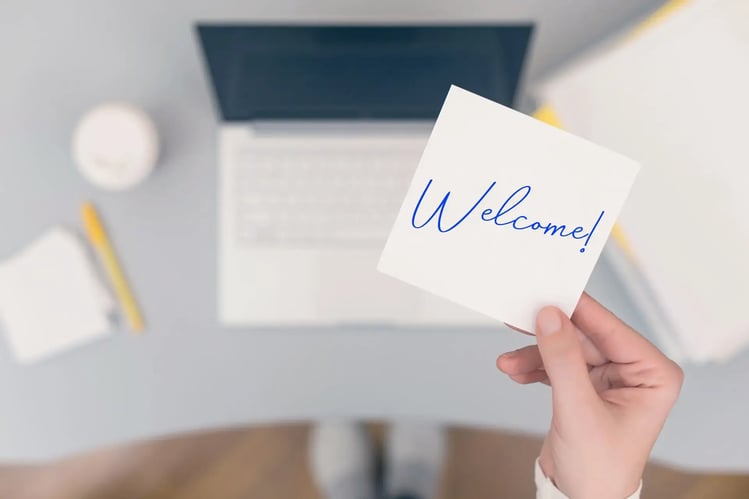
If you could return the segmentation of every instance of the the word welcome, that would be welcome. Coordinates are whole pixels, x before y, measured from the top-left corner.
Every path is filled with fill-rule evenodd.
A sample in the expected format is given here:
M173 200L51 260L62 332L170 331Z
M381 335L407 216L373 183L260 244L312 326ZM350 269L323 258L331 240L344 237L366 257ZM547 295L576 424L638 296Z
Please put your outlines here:
M570 237L576 240L586 240L579 251L583 254L595 230L606 212L601 211L589 232L583 226L576 226L569 230L567 224L555 224L550 222L530 221L527 216L518 213L518 208L528 197L532 190L530 184L517 188L509 197L507 197L498 209L487 208L482 211L480 217L483 222L492 222L497 226L508 226L515 230L522 231L527 230L538 231L547 236ZM482 203L496 186L497 182L492 182L474 204L456 222L446 227L443 223L443 216L451 191L447 192L435 209L425 222L418 224L416 219L424 199L434 180L430 178L416 205L411 220L412 226L416 229L421 229L426 226L436 217L436 223L438 231L443 233L450 232L464 222Z

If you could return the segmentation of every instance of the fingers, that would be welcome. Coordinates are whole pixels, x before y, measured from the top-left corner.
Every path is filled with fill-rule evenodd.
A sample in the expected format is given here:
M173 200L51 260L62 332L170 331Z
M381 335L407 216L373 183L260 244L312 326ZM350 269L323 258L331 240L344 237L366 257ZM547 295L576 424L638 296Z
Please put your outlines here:
M595 366L601 365L609 361L608 357L602 353L594 343L583 333L578 328L576 332L582 348L584 357L588 365Z
M629 388L633 387L644 388L649 388L649 379L647 371L641 368L641 363L618 364L612 363L593 368L589 373L591 381L598 392L621 388Z
M497 367L514 381L520 384L528 384L540 382L549 385L548 377L543 367L543 363L537 345L531 345L502 355L497 360Z
M514 381L520 384L529 384L536 383L540 382L549 385L550 383L548 377L545 371L539 370L534 372L515 375L510 375L510 378Z
M536 323L536 335L540 354L552 387L553 410L555 415L564 418L576 418L580 411L586 410L596 404L599 400L589 377L588 368L583 355L583 351L577 335L577 329L571 321L556 307L546 307L539 312Z
M544 366L537 345L530 345L512 352L506 353L500 356L497 360L497 367L503 372L509 375L513 375L524 374L540 370Z
M578 328L606 358L616 363L629 363L655 356L659 356L665 358L658 349L636 331L631 328L586 293L583 293L575 311L572 316L572 321Z
M502 354L497 360L497 366L499 370L509 375L525 373L543 369L543 362L537 345L530 345L508 353ZM596 366L604 364L607 360L594 345L591 340L578 331L577 336L580 341L583 352L583 356L587 364L591 366Z
M669 361L665 364L659 366L651 362L638 362L621 364L609 363L592 369L589 374L591 380L598 391L602 391L620 388L634 388L655 389L666 388L676 396L681 387L683 376L681 369L673 361Z

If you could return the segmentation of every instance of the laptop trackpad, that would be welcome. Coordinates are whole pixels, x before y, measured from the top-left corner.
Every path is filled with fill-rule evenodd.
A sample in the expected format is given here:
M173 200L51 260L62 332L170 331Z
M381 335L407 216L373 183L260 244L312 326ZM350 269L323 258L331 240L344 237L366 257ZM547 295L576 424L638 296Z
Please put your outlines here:
M320 282L318 300L319 311L323 320L331 319L335 321L360 323L365 322L397 322L403 318L413 319L421 314L423 302L417 289L393 278L379 273L376 268L380 255L379 251L332 251L319 255Z

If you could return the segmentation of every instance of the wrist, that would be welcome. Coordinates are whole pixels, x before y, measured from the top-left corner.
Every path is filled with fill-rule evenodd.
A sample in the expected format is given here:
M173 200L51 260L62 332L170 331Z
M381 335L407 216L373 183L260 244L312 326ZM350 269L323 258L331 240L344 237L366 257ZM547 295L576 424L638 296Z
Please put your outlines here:
M610 470L582 471L576 474L576 478L570 480L562 476L557 480L552 470L556 468L553 460L546 458L542 453L536 461L535 472L535 482L540 498L561 499L639 499L643 481L639 476L634 479L619 480L617 476L611 476L618 470L614 466Z
M538 493L537 497L545 499L639 499L642 488L642 479L637 480L637 483L629 487L612 484L606 476L593 478L588 476L572 486L564 483L558 484L543 471L539 458L536 462L535 480Z

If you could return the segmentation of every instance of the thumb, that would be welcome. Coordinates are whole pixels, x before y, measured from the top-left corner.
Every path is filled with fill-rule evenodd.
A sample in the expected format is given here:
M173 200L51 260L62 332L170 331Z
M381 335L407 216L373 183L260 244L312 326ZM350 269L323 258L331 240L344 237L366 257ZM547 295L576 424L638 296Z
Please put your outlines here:
M598 402L598 397L590 379L576 327L562 311L555 307L545 307L538 313L536 323L536 334L538 346L552 389L553 408L555 415L563 417L567 414L575 418L580 412Z

